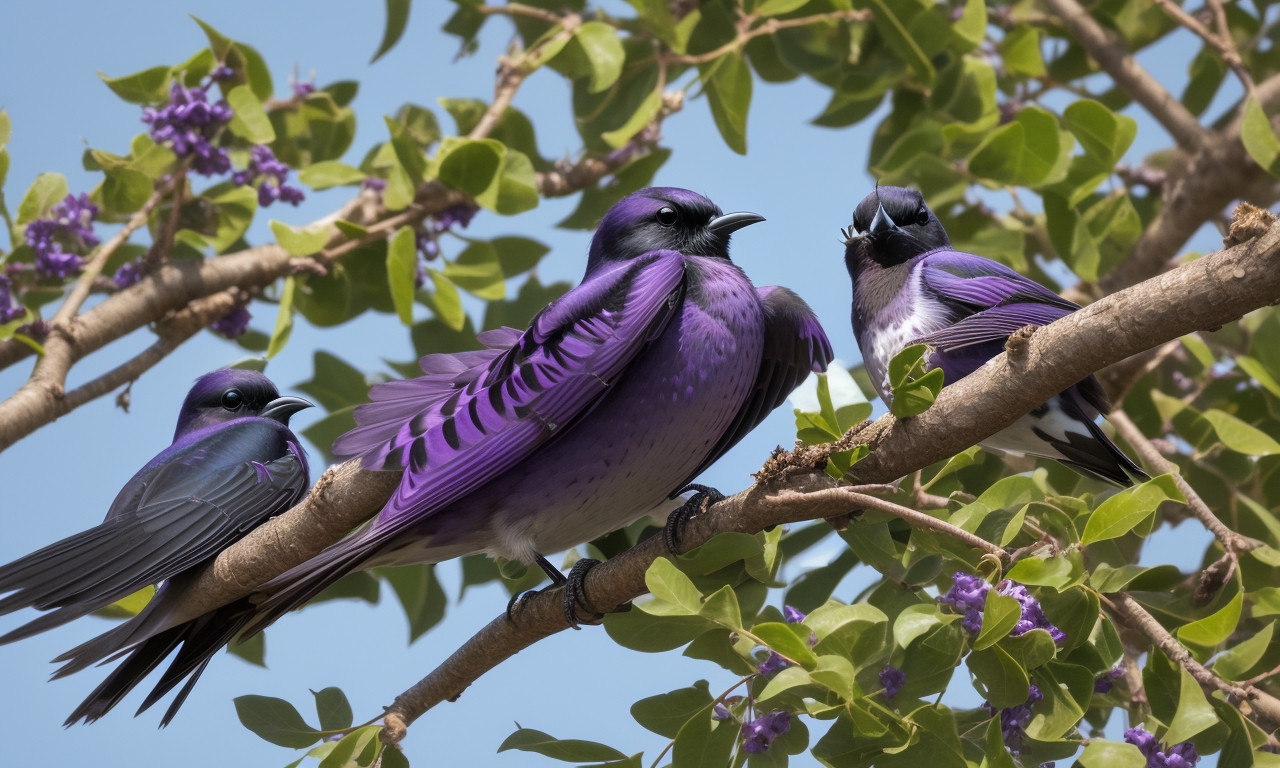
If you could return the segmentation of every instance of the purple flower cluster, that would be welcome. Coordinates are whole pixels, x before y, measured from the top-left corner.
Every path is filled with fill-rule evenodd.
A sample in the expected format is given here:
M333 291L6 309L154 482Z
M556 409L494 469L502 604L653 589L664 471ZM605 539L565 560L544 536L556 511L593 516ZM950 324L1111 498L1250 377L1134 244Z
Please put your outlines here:
M741 729L740 735L743 741L743 751L749 754L761 754L767 751L775 739L789 731L791 720L791 712L780 710L759 717L755 720L744 723Z
M187 89L176 79L172 86L169 103L159 108L144 107L142 121L151 125L150 136L158 143L170 143L178 157L192 157L192 169L197 173L208 177L230 171L230 160L225 150L212 143L219 130L231 120L234 112L224 99L214 103L209 102L207 92L217 77L211 76L209 84ZM224 74L221 67L214 75Z
M1033 684L1029 688L1028 699L1021 705L1000 709L999 714L1003 741L1010 753L1016 755L1021 753L1025 731L1025 727L1031 719L1031 708L1033 704L1042 700L1043 696L1037 686ZM992 715L996 715L996 709L988 702L984 702L983 706Z
M92 223L99 210L98 206L91 203L86 192L79 196L69 195L51 209L47 217L30 222L26 227L25 236L26 242L35 252L35 267L40 276L64 279L78 272L84 261L76 251L85 252L100 242L93 230ZM71 251L63 250L67 246Z
M1193 768L1198 762L1200 757L1194 745L1189 741L1182 742L1163 751L1152 733L1147 732L1140 723L1137 727L1126 730L1124 737L1125 742L1136 745L1147 761L1147 768Z
M1114 686L1114 681L1122 677L1124 673L1122 666L1116 666L1095 680L1094 687L1094 692L1100 694L1105 694L1110 692Z
M0 324L5 324L13 321L25 315L25 308L19 304L15 305L11 292L12 282L7 276L0 272Z
M907 677L902 670L887 664L879 673L879 682L883 687L886 700L890 700L894 698L901 689L907 683Z
M798 623L802 622L807 618L807 614L802 612L790 605L784 605L783 614L785 621L789 623Z
M477 212L476 208L467 204L458 204L447 209L434 217L434 222L429 226L425 224L418 228L416 236L416 244L418 249L428 261L435 259L439 254L438 235L456 225L461 228L466 228ZM369 183L375 179L365 179L366 187L379 190L385 188L385 180L379 187Z
M722 703L716 703L713 709L712 718L718 721L727 721L732 718L732 714L728 708Z
M113 281L119 289L126 288L140 281L143 277L144 263L144 257L139 257L134 260L123 264L118 268L113 277Z
M249 165L243 170L233 174L232 179L235 184L242 186L252 184L261 177L262 181L258 189L258 199L261 206L266 207L279 200L296 206L305 199L303 190L287 185L286 180L290 170L288 166L277 159L271 149L264 145L256 145L251 148Z
M1021 617L1010 634L1014 636L1019 636L1033 629L1044 629L1048 631L1056 645L1065 641L1066 637L1065 633L1048 621L1039 602L1031 595L1025 586L1007 579L998 584L997 592L1002 595L1013 597L1019 602L1021 609Z
M246 332L251 315L246 305L240 304L220 318L210 323L209 328L215 332L229 339L234 339Z
M962 625L969 634L978 634L981 629L986 599L991 585L980 577L957 571L953 576L953 586L942 598L942 602L952 608L955 612L964 616Z

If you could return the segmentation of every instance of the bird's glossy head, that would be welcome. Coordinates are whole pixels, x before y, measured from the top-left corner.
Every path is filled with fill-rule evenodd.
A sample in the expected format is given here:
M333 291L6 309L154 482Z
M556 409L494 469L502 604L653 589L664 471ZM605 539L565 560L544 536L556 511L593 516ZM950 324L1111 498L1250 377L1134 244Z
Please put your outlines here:
M876 191L864 198L854 210L852 226L845 231L846 261L851 270L858 259L872 259L884 267L896 265L928 251L950 247L950 240L944 228L927 205L919 191L900 187L878 187Z
M604 263L628 260L655 250L675 250L685 254L729 259L728 245L731 233L745 226L764 220L761 216L751 213L722 214L721 209L706 197L685 189L670 187L655 187L643 189L623 199L606 213L592 241L587 268L588 275Z
M175 433L175 439L194 430L244 417L255 416L273 419L287 426L290 416L312 404L304 400L292 397L281 397L272 381L256 370L220 369L199 377L188 393L180 412Z

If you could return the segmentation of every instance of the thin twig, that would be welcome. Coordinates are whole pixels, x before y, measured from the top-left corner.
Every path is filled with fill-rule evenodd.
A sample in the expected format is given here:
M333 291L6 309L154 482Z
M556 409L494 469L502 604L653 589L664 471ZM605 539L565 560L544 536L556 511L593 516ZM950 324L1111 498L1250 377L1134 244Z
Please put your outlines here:
M1217 32L1212 31L1192 15L1171 0L1156 0L1166 14L1179 24L1195 34L1216 51L1241 82L1250 98L1255 95L1255 85L1251 75L1245 66L1232 37L1223 6L1219 0L1206 0L1208 7L1214 15Z
M1141 633L1165 654L1168 658L1188 671L1201 686L1212 691L1220 691L1246 716L1256 714L1267 731L1280 727L1280 701L1250 684L1237 684L1222 679L1198 662L1187 649L1174 638L1157 620L1129 595L1122 593L1101 596L1102 601L1123 624Z
M738 32L735 38L710 51L698 54L681 54L661 53L660 58L668 64L693 65L708 63L725 55L744 48L752 40L760 36L776 34L779 30L802 27L826 21L866 22L872 17L869 11L857 9L848 9L814 14L809 16L786 19L769 18L758 26L750 26L759 18L753 14L745 16L739 21Z
M122 228L97 250L88 261L84 263L80 277L51 320L50 325L54 327L64 326L76 315L91 291L93 281L101 272L103 267L112 254L129 239L133 232L146 224L151 213L173 186L172 178L154 190L152 194ZM65 371L60 379L65 382Z
M1214 514L1207 504L1182 476L1177 466L1164 457L1160 452L1132 421L1123 410L1117 409L1108 414L1108 419L1116 428L1121 437L1132 446L1146 464L1157 474L1171 474L1177 487L1184 497L1191 512L1222 545L1225 551L1233 557L1262 545L1260 541L1241 535L1228 527Z

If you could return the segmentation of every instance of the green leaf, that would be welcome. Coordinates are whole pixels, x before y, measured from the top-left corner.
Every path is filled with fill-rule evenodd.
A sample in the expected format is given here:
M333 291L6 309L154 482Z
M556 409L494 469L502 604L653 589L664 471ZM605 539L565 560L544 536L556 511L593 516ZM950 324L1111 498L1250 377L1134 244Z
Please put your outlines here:
M993 590L987 594L980 633L973 643L974 650L983 650L992 646L1010 634L1021 617L1021 604L1013 597L998 594Z
M1234 633L1241 617L1244 595L1243 590L1238 589L1238 577L1236 581L1237 592L1222 608L1207 616L1184 625L1177 630L1177 638L1184 643L1211 650L1224 642Z
M391 136L391 144L400 168L406 172L411 182L415 185L423 181L428 165L422 149L414 139L405 125L395 119L384 116L384 120ZM466 142L462 139L453 139L453 141ZM442 144L441 153L446 151Z
M984 650L975 650L968 657L967 664L979 685L979 690L992 705L998 708L1018 706L1025 702L1029 693L1029 680L1026 670L1006 651L998 645Z
M116 78L109 77L101 72L97 72L100 78L120 99L133 104L149 104L167 101L171 79L171 68L166 66L159 66ZM0 147L7 142L0 140Z
M614 27L603 22L589 21L582 24L574 33L574 40L580 47L590 65L588 92L598 93L607 89L614 85L621 74L625 58L625 52Z
M1248 455L1257 456L1268 456L1280 453L1280 443L1263 431L1223 411L1216 409L1210 409L1203 412L1203 416L1213 427L1223 445L1231 450Z
M728 765L730 755L738 738L739 728L732 721L714 724L709 715L696 715L685 723L675 738L672 753L672 768L682 768L686 766L715 766Z
M358 728L346 734L320 762L317 768L367 768L372 765L381 746L378 736L382 726L370 725Z
M199 18L192 15L192 19L200 26L205 33L210 45L209 47L218 61L225 62L235 45L233 41Z
M665 602L687 615L698 615L702 606L702 596L691 580L670 561L664 558L659 558L650 565L645 575L645 582L649 592L658 600Z
M254 144L269 144L275 140L275 132L261 102L247 85L240 85L231 89L226 96L228 103L235 112L227 128L234 134Z
M411 227L405 226L399 229L389 242L386 257L386 263L389 288L396 312L405 325L413 325L413 308L418 260L415 233Z
M316 191L338 186L355 184L364 180L367 176L362 171L339 161L329 160L309 165L298 172L299 181Z
M112 603L105 607L93 612L95 615L110 618L128 619L134 616L143 609L155 593L155 588L149 585L133 593Z
M662 91L656 88L645 96L635 111L620 127L600 133L601 138L612 148L619 148L626 144L642 129L656 118L661 108L662 102Z
M932 85L936 77L936 72L930 60L893 10L903 10L907 4L890 3L886 0L869 0L868 5L873 9L875 26L885 41L907 64L922 83L927 86Z
M1085 99L1074 102L1065 109L1062 116L1065 124L1088 154L1094 155L1103 163L1109 166L1119 161L1131 145L1137 133L1137 124L1134 119L1111 111L1097 101Z
M1274 621L1269 623L1259 632L1225 651L1214 660L1212 668L1215 674L1224 679L1234 681L1245 679L1270 648L1276 624Z
M1098 279L1101 255L1085 221L1063 197L1047 192L1043 197L1047 231L1052 245L1064 262L1083 280L1092 281Z
M889 373L891 392L890 411L898 418L906 418L924 412L932 405L945 383L943 371L939 368L926 371L925 357L929 348L921 343L903 348L889 363Z
M57 173L43 173L38 175L20 202L16 220L16 224L24 224L41 217L53 206L65 199L70 191L65 177Z
M811 0L763 0L754 10L754 15L764 18L783 15L790 13L806 5Z
M442 142L434 160L435 174L439 181L449 187L466 193L481 205L492 210L496 209L500 187L499 181L508 149L500 142L490 139L473 140L447 136Z
M1189 740L1218 722L1218 718L1199 684L1186 668L1179 666L1181 682L1176 712L1164 737L1165 742L1171 744Z
M150 198L154 190L153 182L146 174L128 167L106 167L104 171L105 176L102 186L102 199L105 209L120 213L132 213L139 210Z
M1146 768L1147 764L1146 758L1136 746L1131 744L1092 740L1085 748L1079 758L1079 762L1083 768Z
M725 55L702 69L702 77L713 119L725 143L736 153L745 155L747 150L746 137L746 123L753 90L753 80L750 68L741 54L735 53Z
M305 748L320 740L321 734L306 723L291 703L281 699L257 695L244 695L234 699L237 715L241 723L252 732L270 743L295 749Z
M1040 77L1046 73L1040 45L1040 32L1035 27L1020 25L1009 31L998 45L1006 70L1013 74L1025 75L1031 77Z
M991 133L974 151L969 160L969 170L977 176L1000 184L1032 186L1048 181L1069 147L1064 148L1056 119L1049 111L1036 107L1024 107L1013 121Z
M461 296L456 285L440 271L428 268L427 272L433 283L434 291L429 297L428 302L432 309L440 320L453 330L460 330L465 325L467 318L461 302Z
M251 664L265 668L265 633L260 632L244 640L236 639L228 643L227 652L238 657Z
M453 261L445 264L444 274L460 288L485 301L496 301L504 299L506 295L505 281L496 250L490 242L478 241L469 244L465 250Z
M375 62L395 46L403 34L407 25L411 3L410 0L386 0L387 16L382 41L369 63Z
M280 246L294 256L303 257L312 255L321 251L328 241L332 233L329 225L325 224L312 228L296 228L274 219L268 223Z
M448 600L434 572L434 564L379 569L379 573L392 587L404 610L409 622L409 643L413 642L442 620L446 610Z
M1159 504L1167 500L1185 501L1175 484L1172 475L1162 475L1120 492L1107 499L1090 515L1080 542L1085 545L1123 536L1156 511Z
M752 627L750 632L766 643L768 647L783 656L808 668L812 668L818 661L808 644L809 628L801 624L788 624L780 622L767 622Z
M1058 555L1049 558L1033 557L1026 557L1020 560L1011 568L1006 577L1025 585L1046 586L1061 590L1067 586L1075 575L1075 566L1067 556Z
M326 274L311 274L304 277L295 296L295 305L307 320L318 327L332 327L345 322L353 316L353 285L345 265L338 263L328 267ZM364 306L357 306L356 310L363 311Z
M349 728L353 722L353 712L346 696L340 688L334 687L328 687L317 692L313 691L321 729L331 731Z
M631 706L630 711L634 719L644 728L668 739L675 738L682 726L691 718L711 706L713 700L706 680L699 680L691 687L683 688L639 700Z
M1247 151L1256 163L1273 176L1280 176L1280 139L1272 127L1270 120L1255 97L1249 97L1246 103L1241 126L1241 138Z
M611 747L595 742L579 740L560 740L540 731L521 727L504 740L497 751L517 750L537 753L551 758L567 762L589 762L623 760L626 755Z
M267 358L273 357L282 350L290 337L293 326L293 301L296 285L296 279L293 275L285 278L279 301L278 311L275 324L266 353Z
M962 49L971 50L983 42L986 36L987 16L985 0L965 0L964 6L960 18L955 20L951 26L952 34L962 42Z
M536 266L539 262L550 250L546 245L531 239L514 236L502 236L490 241L497 253L500 269L504 277L510 278L528 271Z

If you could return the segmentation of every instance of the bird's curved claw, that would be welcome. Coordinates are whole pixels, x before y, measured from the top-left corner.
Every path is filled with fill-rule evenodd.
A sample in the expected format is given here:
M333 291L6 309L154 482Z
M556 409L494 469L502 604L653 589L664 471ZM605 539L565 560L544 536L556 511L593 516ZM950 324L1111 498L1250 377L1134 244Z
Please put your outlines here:
M587 599L585 589L585 576L588 571L600 564L600 561L590 558L582 558L573 565L566 577L566 581L564 585L564 613L567 623L574 629L580 629L580 623L597 623L603 615L595 611ZM591 618L587 621L579 621L578 606L583 608Z
M683 505L670 513L666 522L663 533L666 550L673 556L679 555L678 543L685 524L702 510L704 504L709 507L727 498L716 489L708 486L697 484L689 484L675 493L676 496L692 490L696 492Z

